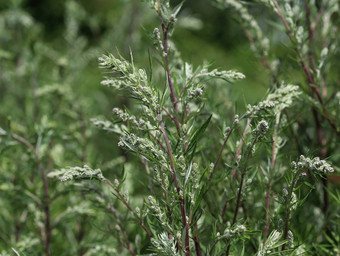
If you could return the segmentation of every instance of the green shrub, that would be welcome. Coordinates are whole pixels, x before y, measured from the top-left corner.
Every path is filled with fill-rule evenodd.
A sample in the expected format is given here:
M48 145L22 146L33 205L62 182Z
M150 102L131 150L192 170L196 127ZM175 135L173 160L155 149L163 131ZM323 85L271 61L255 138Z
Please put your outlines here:
M89 141L94 131L88 127L84 112L88 108L86 100L78 105L77 96L70 88L56 84L38 89L35 96L47 95L41 110L36 108L26 118L35 125L30 129L9 123L0 132L2 138L1 189L10 199L0 201L6 209L0 227L8 232L3 239L6 250L26 254L44 253L48 255L187 255L339 255L340 232L339 217L340 193L336 183L331 182L339 161L339 100L338 53L339 3L335 1L287 1L265 0L241 2L234 0L217 0L213 5L227 12L232 11L268 79L266 95L257 104L240 107L230 91L241 80L252 83L247 75L237 71L217 69L206 63L196 67L182 59L172 40L183 3L173 7L168 0L147 0L161 23L149 35L154 49L147 48L148 62L134 61L132 50L127 58L119 53L101 55L98 60L103 76L102 84L130 101L118 101L112 112L113 118L90 118L91 123L96 127L119 137L118 146L114 149L122 154L108 162L91 160L101 156ZM73 76L84 71L84 66L78 65L74 56L80 58L91 52L85 46L67 59L70 73L55 80L74 85ZM79 40L77 22L72 13L79 7L70 1L66 39ZM20 76L15 60L8 57L4 80L10 82L32 76L25 72ZM48 47L40 44L36 54L50 53ZM27 204L9 205L17 198L31 201ZM66 167L71 161L82 162L81 167ZM62 236L59 232L65 232L69 242L61 246ZM14 217L15 225L9 228L5 222ZM25 227L25 237L21 238L17 229ZM1 55L10 57L15 48ZM38 61L31 70L38 70L41 65ZM40 177L32 174L32 169L38 169ZM31 223L23 225L27 218L35 220ZM62 64L56 68L60 75ZM43 113L35 116L35 110ZM27 149L14 150L20 146ZM29 63L29 58L22 61Z

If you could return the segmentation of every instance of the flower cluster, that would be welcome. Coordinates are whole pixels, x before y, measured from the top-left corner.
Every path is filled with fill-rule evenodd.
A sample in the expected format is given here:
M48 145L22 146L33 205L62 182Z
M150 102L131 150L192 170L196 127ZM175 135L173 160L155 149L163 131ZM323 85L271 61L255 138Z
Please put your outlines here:
M19 251L20 252L25 250L34 248L34 247L39 245L39 241L40 242L38 238L33 236L27 236L22 238L12 247L12 251L11 252L7 251L0 251L0 256L17 255L21 255L17 252ZM13 253L14 252L16 253Z
M166 229L171 230L171 228L168 222L168 218L166 215L162 210L159 204L153 196L149 196L148 199L150 207L150 208L158 219L159 219L160 222Z
M195 88L190 88L188 91L188 99L192 99L199 98L203 93L203 89L199 87Z
M100 83L104 85L116 88L117 89L122 89L124 88L130 90L133 95L140 100L145 105L152 109L153 111L157 111L159 109L158 98L157 94L154 90L149 84L148 78L144 69L137 69L133 64L128 62L121 57L117 58L111 54L109 55L104 55L98 59L100 67L105 68L110 70L114 72L115 77L113 78L108 77Z
M164 48L160 33L159 29L157 28L155 28L153 32L154 42L154 44L157 50L163 53L164 53Z
M132 133L126 133L125 135L121 137L119 143L118 141L118 146L123 147L125 147L134 152L136 152L144 156L149 159L159 159L159 162L163 163L167 163L166 157L163 151L155 144L150 140L146 138L138 137L136 134Z
M85 165L82 167L72 167L63 169L49 173L48 177L59 177L59 180L64 182L67 181L81 179L96 179L102 181L107 179L102 175L102 173L100 169L91 169L89 166Z
M255 136L259 138L263 137L267 132L269 128L268 122L265 120L261 120L258 124L256 128L253 132L254 136Z
M94 126L95 126L100 129L108 131L113 132L120 134L122 133L122 128L117 125L112 123L111 121L107 120L103 120L96 118L91 118L90 120Z
M194 70L192 64L186 63L181 64L181 68L182 69L178 70L179 79L183 80L183 85L186 90L187 98L188 100L200 98L204 92L205 86L207 85L203 83L212 78L221 79L229 82L245 78L245 75L241 73L236 71L228 70L229 71L215 69L209 72L209 65L204 64L204 65L199 66Z
M141 129L146 129L147 125L150 129L150 122L145 120L141 118L138 119L134 116L118 108L114 108L112 111L115 116L122 121L126 122L127 121L131 122L134 126L135 127Z
M245 115L245 117L256 116L260 113L259 112L271 109L274 109L276 113L277 113L290 106L293 104L293 99L298 97L301 93L298 86L292 85L285 85L287 86L282 86L274 91L273 93L269 94L268 95L264 101L262 101L256 105L253 106L249 105L247 107L247 111Z
M324 160L320 160L319 156L312 159L311 159L302 155L301 155L298 162L293 161L292 164L291 164L294 171L299 170L306 170L313 171L321 173L325 173L325 174L334 172L334 170L332 166Z
M211 70L213 71L208 71L207 69L203 69L197 76L197 77L201 77L206 76L204 77L219 78L228 81L243 79L245 78L245 75L239 72L230 70L227 71L223 70L221 71L217 69Z
M230 238L234 237L240 234L245 232L246 231L246 227L243 225L238 225L235 227L231 229L230 227L230 223L228 223L228 227L227 227L222 235L221 236L218 232L217 235L217 239Z
M260 242L260 246L257 256L264 256L269 255L274 251L272 250L282 245L281 239L282 235L278 230L273 230L268 237L264 244Z
M157 240L153 238L154 239L151 239L152 244L154 245L157 250L159 254L156 255L180 256L178 255L180 255L177 251L174 239L173 237L170 237L164 232L159 235Z
M89 249L84 255L85 256L92 256L100 254L103 255L117 255L117 250L115 248L111 248L104 245L95 245Z

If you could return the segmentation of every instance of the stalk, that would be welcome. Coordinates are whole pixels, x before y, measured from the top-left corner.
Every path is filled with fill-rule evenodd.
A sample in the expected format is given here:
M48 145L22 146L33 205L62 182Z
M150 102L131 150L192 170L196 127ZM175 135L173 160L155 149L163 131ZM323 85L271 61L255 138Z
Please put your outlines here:
M45 232L44 236L44 244L46 256L50 256L50 247L51 235L50 214L50 204L49 191L47 179L46 172L42 164L41 165L41 160L36 150L33 145L24 138L16 134L11 134L12 138L13 138L20 143L24 145L29 149L31 150L35 158L43 183L43 191L44 197L42 203L43 201L43 207L45 215L44 232Z
M221 148L219 152L219 154L215 162L212 170L209 176L208 181L210 182L213 176L215 170L222 156L223 151L231 134L233 130L233 128L231 128L225 139Z
M168 56L168 27L166 27L164 23L162 23L163 39L164 53L165 69L166 67L167 78L171 96L171 98L175 112L179 111L178 110L176 99L174 88L170 72L170 70Z
M236 204L234 212L233 220L231 226L233 226L236 222L239 210L240 203L242 198L242 191L244 180L244 179L248 165L248 161L252 150L254 146L257 141L257 138L255 138L252 143L246 155L245 162L244 166L242 170L240 183L237 196ZM229 254L230 249L231 245L229 244L226 250L226 256L230 255ZM229 239L228 240L229 242Z
M130 212L134 214L136 213L134 213L132 208L126 200L120 190L116 189L113 185L109 180L104 180L105 184L106 183L116 191L119 197ZM153 237L151 233L146 227L143 221L139 221L139 224L147 234L151 239Z
M283 240L286 240L287 238L289 229L290 215L291 201L290 201L292 196L296 181L297 175L299 172L297 171L294 176L292 180L291 185L290 185L287 198L288 198L289 202L286 209L285 220L285 225L284 229ZM284 251L286 246L286 244L285 242L282 246L282 251Z

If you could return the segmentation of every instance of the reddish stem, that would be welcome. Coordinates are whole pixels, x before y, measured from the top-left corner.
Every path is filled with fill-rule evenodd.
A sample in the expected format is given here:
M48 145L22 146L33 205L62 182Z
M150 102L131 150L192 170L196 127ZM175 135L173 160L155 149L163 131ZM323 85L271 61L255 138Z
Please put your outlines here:
M194 239L196 254L198 256L202 256L202 254L199 242L198 231L198 227L197 223L195 223L194 228L195 234Z
M171 98L175 112L179 111L178 110L175 93L173 84L170 73L169 61L168 58L168 28L162 23L163 38L164 54L165 65L167 76L167 78L170 90Z
M167 114L174 122L175 123L178 135L180 135L180 124L178 120L163 106L163 108Z
M175 171L175 164L169 139L168 138L166 133L164 124L162 121L162 117L160 113L159 113L158 117L160 124L160 130L163 136L166 146L168 155L170 159L170 162L171 166L169 169L170 174L175 186L177 194L180 195L180 188L177 181L176 175L173 170L174 169ZM189 231L189 226L186 220L186 216L185 201L183 196L180 196L180 203L182 222L183 228L187 229L186 230L185 239L185 254L186 256L190 256L191 254L190 250Z

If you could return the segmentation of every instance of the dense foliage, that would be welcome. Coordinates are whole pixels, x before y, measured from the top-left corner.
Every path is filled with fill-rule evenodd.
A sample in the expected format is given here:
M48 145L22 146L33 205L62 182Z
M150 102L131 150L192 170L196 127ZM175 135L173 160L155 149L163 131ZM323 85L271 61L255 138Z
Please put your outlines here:
M335 0L259 0L249 1L225 0L174 3L167 0L113 1L113 12L92 12L86 6L72 0L64 1L64 26L49 34L23 1L13 0L0 7L0 70L0 208L0 255L294 255L340 255L340 191L338 183L340 124L338 118L340 109L339 51L339 3ZM247 46L229 42L224 53L199 35L213 37L211 28L219 25L212 15L210 20L201 19L193 13L200 5L204 11L235 18L235 22L225 30L232 35L238 31L235 41L247 42ZM214 32L221 33L221 28L215 28ZM115 16L113 24L107 20ZM98 81L101 74L101 87Z

